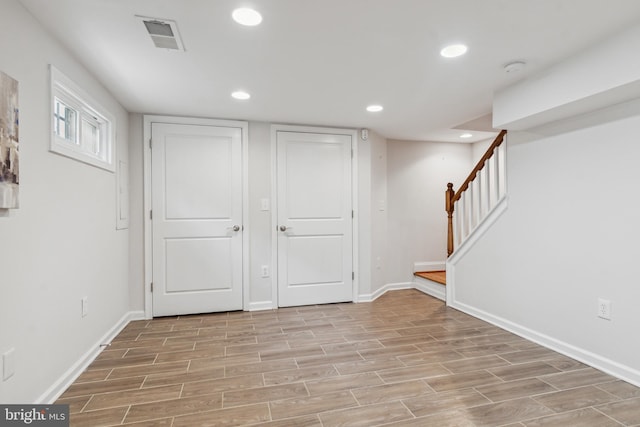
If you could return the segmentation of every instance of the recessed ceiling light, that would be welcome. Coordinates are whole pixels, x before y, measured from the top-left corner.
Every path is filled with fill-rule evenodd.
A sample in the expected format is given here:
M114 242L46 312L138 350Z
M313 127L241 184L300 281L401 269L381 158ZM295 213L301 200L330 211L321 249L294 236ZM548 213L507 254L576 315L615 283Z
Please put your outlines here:
M236 91L231 94L231 96L234 98L240 100L246 100L250 99L251 95L248 93L244 91Z
M370 105L366 107L366 110L369 112L379 112L383 110L383 107L380 105Z
M471 138L473 135L470 133L464 133L460 135L460 138L465 139Z
M441 56L448 58L452 58L460 56L466 53L467 51L467 46L463 44L453 44L455 45L450 45L443 48L440 52Z
M262 17L260 13L253 9L247 8L238 8L233 11L232 14L233 19L238 23L242 25L249 26L254 26L259 25L262 21Z

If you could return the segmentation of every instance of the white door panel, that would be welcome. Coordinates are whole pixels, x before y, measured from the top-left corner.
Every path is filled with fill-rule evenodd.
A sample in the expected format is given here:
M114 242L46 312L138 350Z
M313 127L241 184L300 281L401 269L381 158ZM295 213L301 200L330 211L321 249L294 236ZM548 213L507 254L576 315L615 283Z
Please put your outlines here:
M232 155L232 139L216 137L177 135L168 135L165 140L166 219L220 219L231 218L233 214L233 209L230 191L232 182L232 169L233 165L228 162Z
M341 144L322 142L318 143L301 141L301 142L288 142L286 149L285 187L287 203L287 216L291 219L317 219L326 218L341 219L344 213L344 203L343 190L345 185L349 186L351 182L344 182L343 148Z
M288 276L289 286L313 285L335 283L341 283L344 277L343 264L343 236L304 236L300 237L294 236L288 238ZM320 258L317 253L323 253Z
M278 236L278 306L286 306L353 301L352 267L351 137L346 135L288 132L277 132L276 139L277 158Z
M233 279L230 254L232 250L232 243L230 238L207 238L187 239L182 238L178 239L165 239L166 288L166 293L227 289L232 289Z
M242 309L242 132L239 128L178 124L152 123L152 159L153 251L153 315L157 316L235 310Z

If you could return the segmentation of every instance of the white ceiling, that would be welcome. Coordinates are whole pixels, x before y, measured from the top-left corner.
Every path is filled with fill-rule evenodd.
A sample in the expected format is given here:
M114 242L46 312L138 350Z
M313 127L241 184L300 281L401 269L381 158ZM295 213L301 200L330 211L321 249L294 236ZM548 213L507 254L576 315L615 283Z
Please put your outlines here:
M89 69L108 88L126 109L132 112L252 120L283 123L370 128L390 139L431 140L458 140L459 128L479 129L474 125L461 125L490 113L494 91L547 67L605 37L637 22L640 17L640 0L206 0L21 0L25 7ZM176 20L187 52L156 49L137 15ZM242 27L231 20L231 10L246 5L256 8L265 18L259 27ZM440 48L455 41L469 45L469 52L459 59L440 58ZM514 75L505 74L503 65L515 60L526 60L526 70ZM250 101L233 100L229 94L240 88L252 94ZM367 113L364 108L373 102L385 106L381 113ZM484 133L465 142L486 138Z

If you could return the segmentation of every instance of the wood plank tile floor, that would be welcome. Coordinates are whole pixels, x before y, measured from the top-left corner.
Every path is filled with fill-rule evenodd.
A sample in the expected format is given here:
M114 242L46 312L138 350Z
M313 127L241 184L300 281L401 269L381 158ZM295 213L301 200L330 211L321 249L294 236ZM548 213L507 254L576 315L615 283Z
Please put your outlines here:
M442 302L414 290L391 291L372 303L318 305L259 312L237 312L165 318L130 323L57 402L70 404L72 426L157 426L178 427L259 425L296 427L365 426L507 426L512 427L557 426L640 426L640 389L578 362L446 306Z

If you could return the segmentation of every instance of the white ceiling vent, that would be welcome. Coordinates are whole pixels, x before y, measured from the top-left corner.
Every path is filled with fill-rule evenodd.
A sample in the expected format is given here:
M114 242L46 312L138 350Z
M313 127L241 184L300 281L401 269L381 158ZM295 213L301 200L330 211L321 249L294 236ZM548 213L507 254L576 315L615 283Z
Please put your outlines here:
M135 17L142 21L154 44L158 48L185 51L177 26L176 21L171 20L137 16Z

